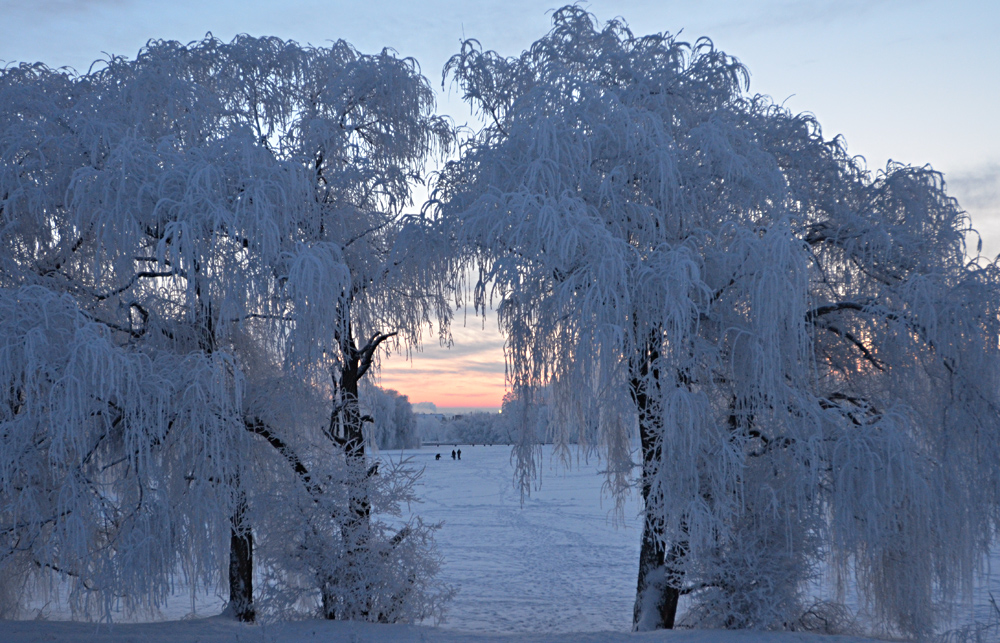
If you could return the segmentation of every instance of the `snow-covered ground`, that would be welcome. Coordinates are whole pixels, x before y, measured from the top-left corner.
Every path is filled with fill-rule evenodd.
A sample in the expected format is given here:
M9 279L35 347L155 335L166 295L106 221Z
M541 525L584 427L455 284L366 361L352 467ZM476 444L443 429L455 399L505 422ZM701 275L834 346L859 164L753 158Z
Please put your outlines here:
M448 612L446 627L472 631L516 632L627 631L630 627L638 563L640 537L637 500L632 497L623 510L624 519L616 528L613 500L600 501L602 481L596 459L567 469L554 460L551 447L544 448L541 486L522 502L513 480L510 446L465 446L460 461L450 459L451 447L427 448L410 453L414 463L425 466L423 495L426 501L412 509L427 521L445 521L436 539L445 558L441 575L445 581L460 588ZM439 462L433 458L436 453L443 454Z
M571 467L565 467L550 446L544 447L541 483L523 503L512 482L514 474L510 446L467 446L462 446L462 461L451 460L451 446L431 447L405 453L415 464L424 466L424 502L413 510L427 521L445 521L436 538L445 558L441 575L445 581L461 587L448 612L446 628L478 632L550 632L626 631L630 628L638 564L640 529L638 497L629 498L616 520L614 501L602 496L601 462L594 458L587 462L578 458L574 449ZM1000 599L1000 573L977 583L972 604L956 606L955 627L972 621L995 622L997 617L989 593ZM1000 571L1000 552L995 552L991 562L993 571ZM848 604L856 608L851 587L847 587ZM385 455L398 458L399 452ZM440 462L433 457L441 452Z
M808 641L843 643L862 640L848 637L818 637L796 634L697 632L658 633L650 636L629 634L640 535L637 498L630 498L617 520L613 501L601 497L600 461L574 461L570 470L559 463L549 447L544 448L541 484L523 503L514 486L509 446L462 446L462 460L451 460L451 445L405 452L413 465L424 468L423 503L411 508L427 522L445 522L436 539L444 556L442 580L459 588L442 626L388 626L310 621L266 626L246 626L213 617L222 607L221 597L179 595L161 615L170 622L108 626L61 622L20 621L0 624L0 641L81 641L106 643L132 641L226 642L371 641L662 641L690 643L804 643ZM977 590L978 611L988 619L988 590L1000 598L997 578L990 587L984 584ZM49 620L66 616L55 605L42 612ZM401 453L382 453L395 460Z
M111 627L69 622L38 622L32 621L0 622L0 642L9 643L203 643L532 643L865 643L866 639L847 637L828 637L808 634L701 631L684 631L635 634L619 632L545 634L498 634L474 633L421 626L383 625L343 622L303 621L277 624L270 626L250 626L219 618L204 619L143 624L120 624Z

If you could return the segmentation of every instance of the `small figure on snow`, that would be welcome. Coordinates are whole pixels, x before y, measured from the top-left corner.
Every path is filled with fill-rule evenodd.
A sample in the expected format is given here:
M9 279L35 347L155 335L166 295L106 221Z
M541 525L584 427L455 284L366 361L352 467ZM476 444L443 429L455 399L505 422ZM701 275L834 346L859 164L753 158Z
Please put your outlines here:
M452 449L451 456L453 460L456 459L456 451Z
M458 449L457 452L457 459L460 460L461 460L461 449Z
M441 455L442 454L438 453L435 458L436 460L440 460L441 459Z

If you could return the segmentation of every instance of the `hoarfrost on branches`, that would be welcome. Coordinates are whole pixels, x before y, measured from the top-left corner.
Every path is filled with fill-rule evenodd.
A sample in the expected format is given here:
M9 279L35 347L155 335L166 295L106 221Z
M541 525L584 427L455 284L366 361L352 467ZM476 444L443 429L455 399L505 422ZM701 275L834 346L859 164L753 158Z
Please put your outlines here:
M59 576L72 582L71 601L87 615L156 607L180 573L195 586L216 586L229 568L230 608L243 621L255 618L252 594L254 538L270 578L311 570L311 592L322 591L326 617L409 620L439 612L443 591L427 578L436 561L429 547L431 528L415 523L391 534L376 512L393 512L410 497L411 475L400 470L373 472L366 463L356 386L386 346L413 346L424 323L450 314L441 288L432 286L434 253L417 255L405 244L423 235L418 219L401 238L402 211L429 155L450 147L451 127L432 113L433 93L413 62L388 51L366 56L341 40L324 49L244 35L227 44L210 36L192 44L151 40L134 60L110 56L83 75L26 64L0 70L0 376L5 403L0 406L0 570L9 583ZM275 537L278 511L299 513L297 528L313 531L288 540ZM355 579L348 589L328 586L331 577ZM335 539L346 553L337 560L327 550Z
M839 138L826 139L810 114L793 114L762 96L747 94L749 72L705 38L691 45L665 33L636 37L620 19L601 24L579 6L557 9L552 30L518 57L505 58L468 39L444 69L487 123L437 178L432 213L477 271L475 305L497 302L511 383L521 399L548 385L557 441L577 433L607 455L609 488L617 495L630 491L633 436L640 439L645 522L634 621L637 630L673 626L680 595L691 599L684 623L729 627L799 628L811 621L805 588L822 561L854 576L883 628L921 636L932 631L940 602L966 587L997 531L1000 502L1000 418L998 414L998 272L995 263L965 254L970 221L932 168L891 164L872 175ZM528 426L517 449L522 470L531 474L536 436Z
M382 450L395 450L419 448L420 440L417 430L417 420L407 396L392 389L382 389L366 381L366 386L362 387L363 409L371 419L366 425L368 429L367 442Z

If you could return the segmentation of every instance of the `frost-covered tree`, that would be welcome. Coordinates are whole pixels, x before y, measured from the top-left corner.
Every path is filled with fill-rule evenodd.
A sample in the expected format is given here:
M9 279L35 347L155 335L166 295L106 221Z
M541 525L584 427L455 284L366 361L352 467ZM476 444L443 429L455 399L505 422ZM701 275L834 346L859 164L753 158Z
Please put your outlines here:
M238 618L251 621L254 535L282 546L298 544L296 567L311 569L328 617L392 620L423 617L427 610L407 611L406 602L426 605L427 530L416 524L390 535L370 512L398 508L409 483L390 472L379 478L366 461L357 383L376 364L379 347L416 343L421 322L448 310L440 293L425 286L431 254L408 253L401 216L429 155L450 145L450 128L433 113L433 93L413 61L388 51L366 56L342 41L323 49L241 35L229 44L210 37L191 44L151 40L134 60L111 56L84 75L24 63L0 70L0 355L4 403L0 412L0 575L10 581L52 571L72 580L72 596L83 608L90 598L131 608L158 605L179 569L193 582L212 583L227 552L231 609ZM297 541L261 533L265 525L285 525L271 515L286 495L306 527ZM380 570L411 578L412 591L377 586ZM257 565L274 572L291 563L279 555ZM329 395L321 422L315 417L317 390Z
M417 433L417 422L408 397L392 389L383 389L367 381L360 391L363 399L362 411L367 413L361 419L366 420L367 430L367 442L383 450L420 448L420 439Z
M518 57L505 58L468 39L444 69L487 123L438 177L433 213L479 270L474 303L496 302L514 391L551 387L553 420L564 442L574 429L607 457L609 486L616 494L629 491L633 437L639 437L644 524L634 620L636 629L673 627L680 596L690 600L685 622L727 627L792 628L809 626L807 585L821 564L852 574L882 627L919 635L933 629L936 601L965 588L997 531L1000 503L1000 434L998 360L1000 284L996 265L965 254L970 223L936 171L892 163L874 175L836 139L824 139L817 122L748 93L748 71L705 39L689 45L665 33L636 37L621 20L600 24L579 6L556 10L553 30ZM518 449L522 471L532 468L531 430Z

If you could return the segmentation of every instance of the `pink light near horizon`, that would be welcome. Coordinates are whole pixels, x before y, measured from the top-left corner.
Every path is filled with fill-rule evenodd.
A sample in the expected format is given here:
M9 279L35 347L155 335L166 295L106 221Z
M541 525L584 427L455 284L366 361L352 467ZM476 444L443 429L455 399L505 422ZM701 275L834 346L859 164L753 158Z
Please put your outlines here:
M456 319L452 329L454 344L449 347L442 347L433 339L419 351L413 353L408 357L396 354L382 358L379 376L379 385L408 396L411 403L430 402L440 408L456 408L494 410L500 408L505 391L505 366L503 352L503 338L496 329L495 318L487 321L484 329L481 319L468 319L468 326Z

